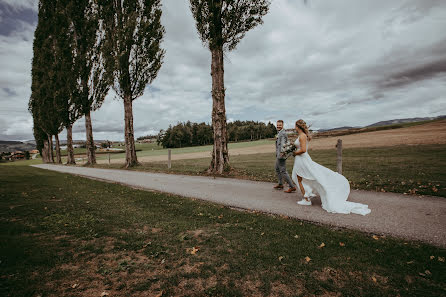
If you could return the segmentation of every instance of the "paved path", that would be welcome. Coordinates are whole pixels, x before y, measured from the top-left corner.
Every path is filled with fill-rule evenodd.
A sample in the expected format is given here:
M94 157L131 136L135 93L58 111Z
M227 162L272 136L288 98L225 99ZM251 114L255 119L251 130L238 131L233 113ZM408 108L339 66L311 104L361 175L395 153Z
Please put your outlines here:
M312 206L300 206L295 203L302 198L299 194L287 194L280 191L273 190L271 183L222 178L152 173L123 170L90 168L43 164L34 167L79 175L132 186L145 189L151 189L214 202L234 207L284 215L299 219L321 223L334 226L350 228L372 233L390 235L407 239L423 241L437 246L446 247L446 198L425 196L421 197L409 196L399 194L362 191L353 190L348 200L368 204L372 212L368 216L335 214L327 213L321 208L319 199L315 199Z

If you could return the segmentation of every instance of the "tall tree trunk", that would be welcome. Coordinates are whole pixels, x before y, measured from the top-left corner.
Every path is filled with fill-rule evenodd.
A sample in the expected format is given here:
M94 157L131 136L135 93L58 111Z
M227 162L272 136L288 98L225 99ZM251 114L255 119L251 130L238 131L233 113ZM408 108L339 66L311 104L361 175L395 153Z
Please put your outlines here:
M67 133L67 164L76 164L75 162L73 145L72 138L72 126L71 124L66 127Z
M211 69L212 83L212 96L213 100L212 121L214 142L211 163L208 172L222 174L227 169L229 169L229 161L227 137L227 128L225 106L224 70L223 57L223 48L211 49L212 59Z
M135 146L134 136L133 123L133 119L132 102L131 97L127 95L124 99L125 132L125 136L126 158L126 162L125 166L126 168L138 165Z
M49 153L48 152L49 159L49 163L54 163L54 157L53 144L52 135L48 135Z
M49 163L49 144L48 140L45 140L43 143L44 145L42 149L42 159L44 163Z
M56 163L61 164L62 162L61 158L60 145L58 134L55 134L56 146L55 151L56 149Z
M91 118L90 111L88 111L85 115L86 138L86 145L88 161L87 160L87 165L92 165L96 164L95 147L93 136Z

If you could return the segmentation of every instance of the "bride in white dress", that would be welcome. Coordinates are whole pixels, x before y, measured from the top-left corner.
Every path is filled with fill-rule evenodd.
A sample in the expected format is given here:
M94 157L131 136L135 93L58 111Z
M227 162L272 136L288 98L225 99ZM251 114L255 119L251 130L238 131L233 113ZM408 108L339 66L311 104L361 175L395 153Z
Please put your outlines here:
M350 191L350 186L348 181L344 176L325 167L313 161L307 152L308 146L308 142L311 140L306 123L302 120L297 120L295 127L296 131L299 135L295 142L296 150L294 153L295 159L292 174L292 178L295 183L299 185L301 191L304 197L298 204L303 205L311 205L311 198L319 194L322 204L322 208L328 212L348 214L351 213L366 215L371 212L367 205L347 201Z

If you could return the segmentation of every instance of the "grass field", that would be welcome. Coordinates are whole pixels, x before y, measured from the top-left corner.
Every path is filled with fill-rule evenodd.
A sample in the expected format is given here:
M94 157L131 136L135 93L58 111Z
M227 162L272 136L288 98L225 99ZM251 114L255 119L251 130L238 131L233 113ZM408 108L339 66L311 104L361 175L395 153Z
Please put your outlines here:
M343 174L349 179L352 188L357 189L403 193L441 196L446 197L446 149L445 145L421 145L417 146L402 146L375 148L343 149ZM227 176L254 180L276 182L276 177L274 169L275 159L274 154L243 155L231 157L230 161L234 171ZM181 160L173 161L171 170L167 169L166 162L159 162L143 163L139 166L132 169L158 172L166 172L195 175L203 175L210 163L210 158L199 158L201 159ZM313 160L331 169L336 171L336 150L310 150L310 154ZM122 168L118 163L110 165L96 165L103 168ZM286 163L290 174L292 170L293 158Z
M153 156L166 155L168 150L160 146L155 143L136 143L135 147L137 151L137 157ZM208 145L206 146L199 146L193 147L177 148L171 149L173 154L179 154L201 152L208 152L212 150L212 145ZM263 140L233 143L229 143L229 148L237 148L252 147L260 145L272 143L272 141L267 139ZM125 158L125 153L111 153L111 159L121 159ZM74 148L75 154L86 154L86 148ZM108 159L107 153L103 154L97 154L97 160L103 160ZM67 152L63 149L61 152L61 156L66 156ZM115 144L114 148L126 149L122 146L116 146Z
M136 153L138 157L152 156L167 155L167 149L163 149L162 147L155 144L137 144L136 149L140 148L142 151ZM180 154L200 152L208 152L212 151L213 145L207 145L205 146L200 146L180 148L171 149L172 154ZM253 147L266 144L273 143L271 140L259 140L257 141L252 141L233 143L228 144L229 149L242 148L249 147ZM110 158L117 159L125 158L125 154L115 154ZM107 158L104 155L103 159Z
M344 230L336 230L282 217L236 211L225 207L166 194L137 190L115 184L110 184L25 166L0 166L0 195L1 227L0 254L0 296L100 296L104 292L115 296L330 296L444 296L446 292L444 278L446 250L427 245Z

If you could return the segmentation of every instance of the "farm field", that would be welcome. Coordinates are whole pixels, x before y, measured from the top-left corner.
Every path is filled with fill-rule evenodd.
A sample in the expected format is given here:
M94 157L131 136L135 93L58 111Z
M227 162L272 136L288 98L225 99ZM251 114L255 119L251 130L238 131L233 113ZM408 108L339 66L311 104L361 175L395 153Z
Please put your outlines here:
M136 146L138 159L142 161L149 160L162 160L166 158L167 152L168 150L163 148L155 143L143 143L141 144L137 143ZM183 159L188 157L186 156L209 156L212 149L212 145L208 145L206 146L200 146L180 148L175 148L171 149L172 153L174 159ZM267 146L275 142L272 140L260 140L256 141L253 141L233 143L228 143L229 150L237 151L240 150L249 150L252 148ZM114 153L109 155L112 163L119 163L124 162L125 153ZM108 154L98 154L97 157L98 163L108 163ZM123 148L121 147L115 146L115 148Z
M391 146L420 145L439 144L446 145L446 120L441 120L418 125L395 129L384 130L331 137L316 138L310 142L310 150L319 150L334 149L338 138L342 139L344 148L388 147ZM275 144L274 140L261 140L261 141L234 143L229 144L229 154L232 156L254 154L271 153L275 152ZM205 158L209 156L213 146L204 146L200 147L195 147L176 149L172 149L172 160ZM140 162L162 161L167 159L167 149L150 150L144 150L137 153ZM125 154L111 154L111 163L124 163ZM98 157L98 163L108 163L108 157L103 155Z

